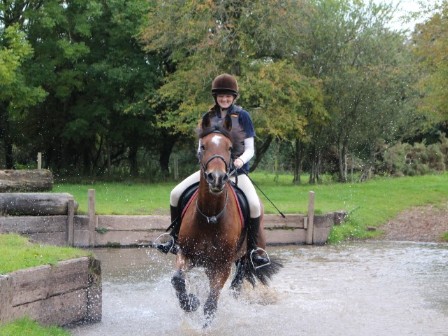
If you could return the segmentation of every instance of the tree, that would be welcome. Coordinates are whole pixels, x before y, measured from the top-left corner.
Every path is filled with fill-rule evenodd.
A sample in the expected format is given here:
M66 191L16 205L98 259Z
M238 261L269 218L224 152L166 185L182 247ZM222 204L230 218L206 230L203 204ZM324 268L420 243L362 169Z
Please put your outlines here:
M407 85L412 81L407 70L405 38L402 34L388 30L385 24L390 20L391 10L390 6L380 6L370 3L366 5L359 1L316 0L315 11L307 12L308 32L302 39L303 51L299 56L298 61L305 74L322 79L325 95L325 107L330 117L330 122L324 127L314 127L309 149L313 155L312 161L311 182L317 182L323 153L336 152L337 170L340 181L347 181L348 155L372 159L374 145L377 139L382 138L393 139L398 136L396 131L408 120L404 118L403 100L407 93Z
M422 77L418 84L418 88L421 94L419 109L433 123L448 120L448 61L446 57L448 53L448 1L441 1L433 10L431 17L424 23L417 25L416 29L413 35L413 50L418 59L419 64L419 68L422 73Z
M165 108L158 116L159 125L174 134L191 135L201 116L209 107L212 102L210 92L210 83L217 74L227 72L237 76L241 89L240 102L253 113L259 141L264 145L256 147L266 150L273 138L303 137L308 115L315 113L324 113L321 107L320 87L318 82L301 74L291 61L297 50L297 40L300 22L298 13L302 4L294 1L227 1L174 1L156 2L149 15L148 26L144 31L142 37L148 51L155 52L164 58L166 82L159 90L158 104L163 103ZM261 158L262 152L257 150L257 160Z
M21 121L25 136L21 139L21 148L30 152L39 150L45 153L46 163L57 173L75 171L86 174L102 174L126 161L131 175L138 175L137 155L140 148L155 145L152 111L145 102L145 98L159 80L156 59L143 52L136 38L149 5L147 1L131 1L117 0L105 2L101 1L73 0L62 3L48 0L33 12L23 12L27 15L26 35L35 52L35 56L26 63L26 76L41 84L49 94L44 102L30 109ZM27 145L30 137L36 140L31 145Z
M13 21L4 7L0 7L1 20L0 27L0 133L4 148L5 166L8 170L14 168L13 150L14 136L14 127L11 122L20 115L27 107L35 104L43 99L45 95L44 91L38 86L29 85L24 75L22 67L24 62L32 56L33 50L30 45L26 40L24 33L20 31L19 25Z

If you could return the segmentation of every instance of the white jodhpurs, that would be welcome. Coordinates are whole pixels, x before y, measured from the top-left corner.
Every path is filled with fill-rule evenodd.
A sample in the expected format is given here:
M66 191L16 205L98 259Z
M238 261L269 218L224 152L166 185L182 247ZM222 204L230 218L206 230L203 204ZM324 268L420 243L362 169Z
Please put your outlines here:
M242 190L246 197L249 204L250 218L256 218L261 216L261 204L255 189L248 176L243 174L238 176L237 182L238 180L237 186ZM174 187L170 194L170 202L171 206L178 206L179 199L184 191L190 186L195 183L199 182L200 178L200 171L196 171ZM231 177L231 181L235 181L235 177Z

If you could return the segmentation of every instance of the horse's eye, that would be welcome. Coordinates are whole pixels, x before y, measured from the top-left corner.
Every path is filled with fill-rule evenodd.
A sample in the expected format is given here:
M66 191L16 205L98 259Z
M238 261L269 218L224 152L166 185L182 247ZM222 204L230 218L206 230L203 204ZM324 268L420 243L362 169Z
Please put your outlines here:
M229 151L232 152L233 151L233 147L229 147Z
M201 150L201 151L205 151L205 146L203 145L200 146Z

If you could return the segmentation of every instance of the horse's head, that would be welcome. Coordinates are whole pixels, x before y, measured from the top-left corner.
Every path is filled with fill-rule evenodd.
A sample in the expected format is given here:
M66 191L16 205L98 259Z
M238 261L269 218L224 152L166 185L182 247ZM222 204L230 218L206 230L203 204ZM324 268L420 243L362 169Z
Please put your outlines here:
M221 193L229 179L230 168L232 164L233 140L230 133L232 125L231 118L227 115L222 122L212 122L209 112L203 118L201 126L199 130L199 136L201 140L200 156L199 157L203 176L208 184L210 192L217 194Z

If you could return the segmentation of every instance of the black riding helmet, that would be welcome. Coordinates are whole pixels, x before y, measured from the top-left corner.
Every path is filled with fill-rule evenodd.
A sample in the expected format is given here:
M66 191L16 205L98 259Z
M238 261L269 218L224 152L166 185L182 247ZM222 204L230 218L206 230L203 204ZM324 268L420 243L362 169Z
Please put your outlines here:
M228 74L221 74L214 79L212 83L212 95L215 96L218 94L230 94L237 98L238 94L238 85L236 80L232 75Z

